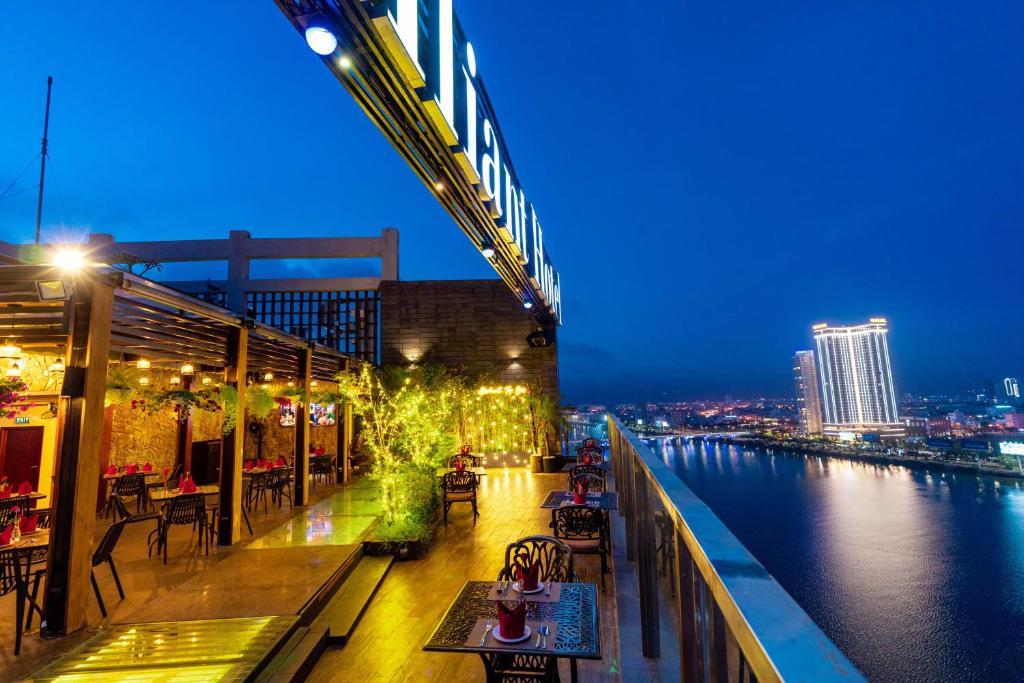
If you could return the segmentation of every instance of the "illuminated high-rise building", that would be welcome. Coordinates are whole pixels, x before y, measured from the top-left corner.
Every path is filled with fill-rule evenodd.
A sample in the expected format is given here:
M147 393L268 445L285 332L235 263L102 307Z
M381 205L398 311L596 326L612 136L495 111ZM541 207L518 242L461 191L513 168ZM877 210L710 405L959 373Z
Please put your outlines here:
M817 347L819 376L821 381L823 424L823 431L828 434L857 433L873 433L885 436L902 436L905 426L899 421L887 337L887 321L883 318L871 318L867 324L835 327L823 323L812 326Z
M1021 397L1020 385L1017 378L1008 377L1003 379L1002 386L1001 398L1011 400L1020 399Z
M800 350L794 355L793 368L800 431L805 434L820 434L823 428L819 385L813 350Z

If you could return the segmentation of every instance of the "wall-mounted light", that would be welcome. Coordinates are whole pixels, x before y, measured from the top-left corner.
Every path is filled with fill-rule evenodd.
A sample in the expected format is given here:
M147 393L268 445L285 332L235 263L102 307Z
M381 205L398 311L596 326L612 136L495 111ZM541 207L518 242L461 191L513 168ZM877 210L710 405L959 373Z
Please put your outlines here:
M62 357L58 357L47 369L47 372L52 374L55 373L61 373L65 372L65 362Z
M139 377L138 382L141 386L148 386L150 383L150 378L147 376L141 376L143 377Z
M269 382L273 381L274 377L273 373L272 372L268 372L264 374L263 378L264 382Z
M523 303L524 308L529 310L533 307L533 303L531 301L527 300Z
M288 381L287 384L288 387L294 387L295 385L294 381Z
M194 365L187 363L180 366L180 374L184 376L190 376L194 374Z
M43 280L35 282L38 299L43 302L54 301L64 301L71 297L71 286L63 281L58 279L56 280Z
M314 380L310 382L310 386L314 388L318 387L318 382Z
M201 381L202 385L206 386L211 384L212 383L212 379L211 378L207 376L208 377L203 377Z
M6 372L6 377L14 379L21 377L21 368L19 362L15 361L11 365Z
M316 53L322 56L327 56L333 54L336 49L338 44L337 37L329 30L323 26L316 25L312 25L305 29L305 36L308 46Z
M59 250L55 253L52 261L52 265L65 272L74 272L82 268L85 264L85 256L81 250L72 248L64 248Z
M181 383L181 378L178 376L174 376L170 378L170 384L174 386L180 385Z
M142 369L150 369L151 365L150 361L145 359L141 359L137 361L136 367L141 370Z

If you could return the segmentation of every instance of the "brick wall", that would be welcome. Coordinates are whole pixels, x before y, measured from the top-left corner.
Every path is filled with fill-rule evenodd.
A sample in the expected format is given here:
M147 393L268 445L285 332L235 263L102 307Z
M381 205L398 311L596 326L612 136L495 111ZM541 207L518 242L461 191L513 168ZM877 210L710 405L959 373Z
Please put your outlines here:
M380 285L381 305L381 361L383 365L431 361L450 367L463 369L473 378L492 378L500 382L537 386L550 395L558 397L557 344L541 348L530 348L525 338L538 327L534 318L501 280L460 280L456 281L384 281Z

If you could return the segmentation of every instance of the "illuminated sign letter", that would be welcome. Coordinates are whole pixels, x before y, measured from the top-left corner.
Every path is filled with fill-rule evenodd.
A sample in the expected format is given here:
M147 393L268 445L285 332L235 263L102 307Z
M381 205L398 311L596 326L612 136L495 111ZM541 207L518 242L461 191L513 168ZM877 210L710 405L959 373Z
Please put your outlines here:
M474 182L479 182L480 174L477 157L477 111L476 107L477 95L472 79L476 77L476 65L474 51L471 44L467 42L465 47L466 59L462 71L464 76L466 90L465 94L466 104L466 137L464 141L464 148L470 164L477 177L470 179Z
M494 200L494 204L497 215L501 216L502 208L500 185L500 151L497 136L494 132L490 121L485 118L483 127L485 151L482 164L483 186L487 196Z
M408 56L416 66L422 76L424 72L418 58L418 35L417 0L397 0L397 16L393 16L389 8L388 17L391 21Z
M438 92L436 96L441 112L455 139L458 139L455 123L454 98L454 56L452 0L439 0L439 72Z

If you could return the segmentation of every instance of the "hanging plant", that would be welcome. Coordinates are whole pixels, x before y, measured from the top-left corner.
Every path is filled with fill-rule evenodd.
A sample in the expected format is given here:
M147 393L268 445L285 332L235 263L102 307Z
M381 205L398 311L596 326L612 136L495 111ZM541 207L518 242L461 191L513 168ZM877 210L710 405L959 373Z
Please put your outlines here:
M269 390L256 386L246 388L245 395L245 405L246 413L257 419L262 420L267 418L278 404L274 396Z
M24 392L27 392L28 388L26 384L19 378L0 378L0 418L11 419L30 408L31 404L22 402L25 400Z
M340 391L334 390L325 390L323 391L311 393L309 402L317 404L333 404L337 406L342 406L345 402L345 397Z
M210 392L211 400L216 401L222 412L222 430L225 435L230 434L236 427L239 402L237 389L231 386L226 385L213 388Z
M127 369L117 365L108 366L105 397L104 401L105 405L125 405L130 402L134 404L137 392L137 385L136 378Z
M278 394L277 398L287 399L296 404L305 404L306 400L306 394L303 387L295 386L286 386L281 388L280 392Z

